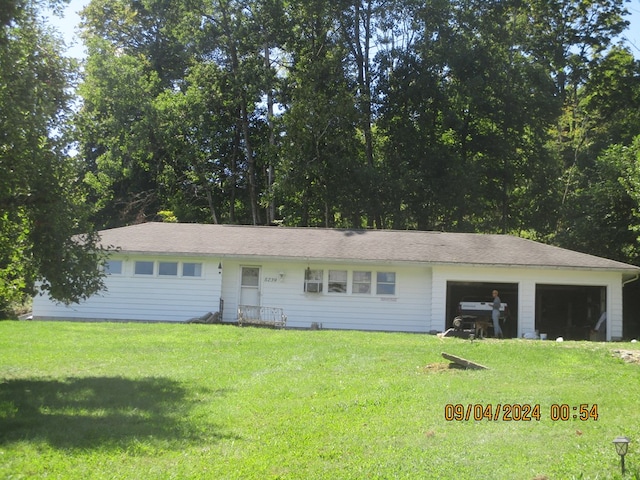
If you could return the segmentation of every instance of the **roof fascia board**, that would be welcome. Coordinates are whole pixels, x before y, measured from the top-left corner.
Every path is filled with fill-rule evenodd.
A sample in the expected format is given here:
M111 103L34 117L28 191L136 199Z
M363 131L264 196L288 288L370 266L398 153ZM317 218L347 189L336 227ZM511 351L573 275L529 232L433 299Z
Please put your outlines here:
M535 269L568 270L587 271L619 272L628 274L631 272L640 273L640 267L619 268L575 266L568 266L537 264L521 265L514 264L480 263L435 262L427 261L393 260L352 259L325 257L304 257L249 255L214 253L175 252L133 251L120 250L114 253L125 255L156 256L169 257L173 256L186 257L205 257L221 259L251 259L251 261L282 261L304 263L320 263L327 264L344 263L368 265L401 265L405 266L420 265L425 267L442 266L447 266L481 268L512 268Z

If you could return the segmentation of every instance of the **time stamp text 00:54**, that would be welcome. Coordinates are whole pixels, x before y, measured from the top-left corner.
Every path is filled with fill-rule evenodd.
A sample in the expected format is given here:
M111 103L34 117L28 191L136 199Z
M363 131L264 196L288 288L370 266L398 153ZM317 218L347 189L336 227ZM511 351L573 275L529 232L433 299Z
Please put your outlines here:
M516 403L510 404L490 404L446 404L444 408L444 420L449 421L539 421L546 417L553 421L566 421L575 420L586 421L598 419L598 404L579 404L575 405L565 404L552 404L545 413L539 404L520 404Z

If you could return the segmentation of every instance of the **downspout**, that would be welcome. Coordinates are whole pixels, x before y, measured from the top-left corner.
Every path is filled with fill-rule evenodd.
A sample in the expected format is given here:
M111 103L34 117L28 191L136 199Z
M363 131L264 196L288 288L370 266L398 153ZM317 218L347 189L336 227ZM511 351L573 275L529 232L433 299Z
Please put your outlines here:
M627 285L629 283L636 281L640 278L640 274L636 274L635 277L632 278L626 281L623 281L622 284L623 287Z

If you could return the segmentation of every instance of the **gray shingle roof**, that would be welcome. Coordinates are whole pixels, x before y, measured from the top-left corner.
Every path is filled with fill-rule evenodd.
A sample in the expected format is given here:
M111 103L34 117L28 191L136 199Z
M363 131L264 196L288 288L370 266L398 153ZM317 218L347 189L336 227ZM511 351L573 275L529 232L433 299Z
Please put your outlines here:
M123 252L140 253L298 259L367 262L399 262L466 265L530 266L612 270L634 273L640 272L640 267L556 247L509 235L504 235L387 230L355 230L198 224L147 223L100 231L103 246L119 247Z

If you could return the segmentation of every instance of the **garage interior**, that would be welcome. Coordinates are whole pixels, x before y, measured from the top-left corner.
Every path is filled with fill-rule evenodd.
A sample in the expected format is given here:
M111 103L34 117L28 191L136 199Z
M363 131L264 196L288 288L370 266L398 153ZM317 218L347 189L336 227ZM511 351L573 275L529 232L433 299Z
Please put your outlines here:
M640 338L640 283L637 279L624 284L623 295L623 338L628 339L636 339Z
M592 340L605 341L607 331L603 328L599 334L591 334L602 313L606 311L606 287L599 286L551 285L539 284L536 287L536 309L535 328L541 333L547 333L548 339L555 339L560 336L567 340Z
M477 282L463 282L447 281L446 329L451 328L453 324L453 320L458 313L458 303L464 299L482 300L492 302L492 291L495 289L499 291L499 297L503 303L507 303L509 311L509 317L505 323L500 325L503 331L504 338L513 338L517 336L518 289L518 284L513 283Z
M592 331L602 313L606 311L606 296L607 290L605 286L589 286L536 284L535 329L540 333L545 333L550 340L561 336L566 340L591 340L604 341L606 337L605 327L597 335ZM491 291L496 288L502 301L508 304L509 317L502 327L505 338L513 338L517 336L518 330L517 316L518 308L518 283L469 282L449 281L447 285L447 309L446 314L447 322L446 329L451 328L458 311L458 303L464 299L492 301Z

